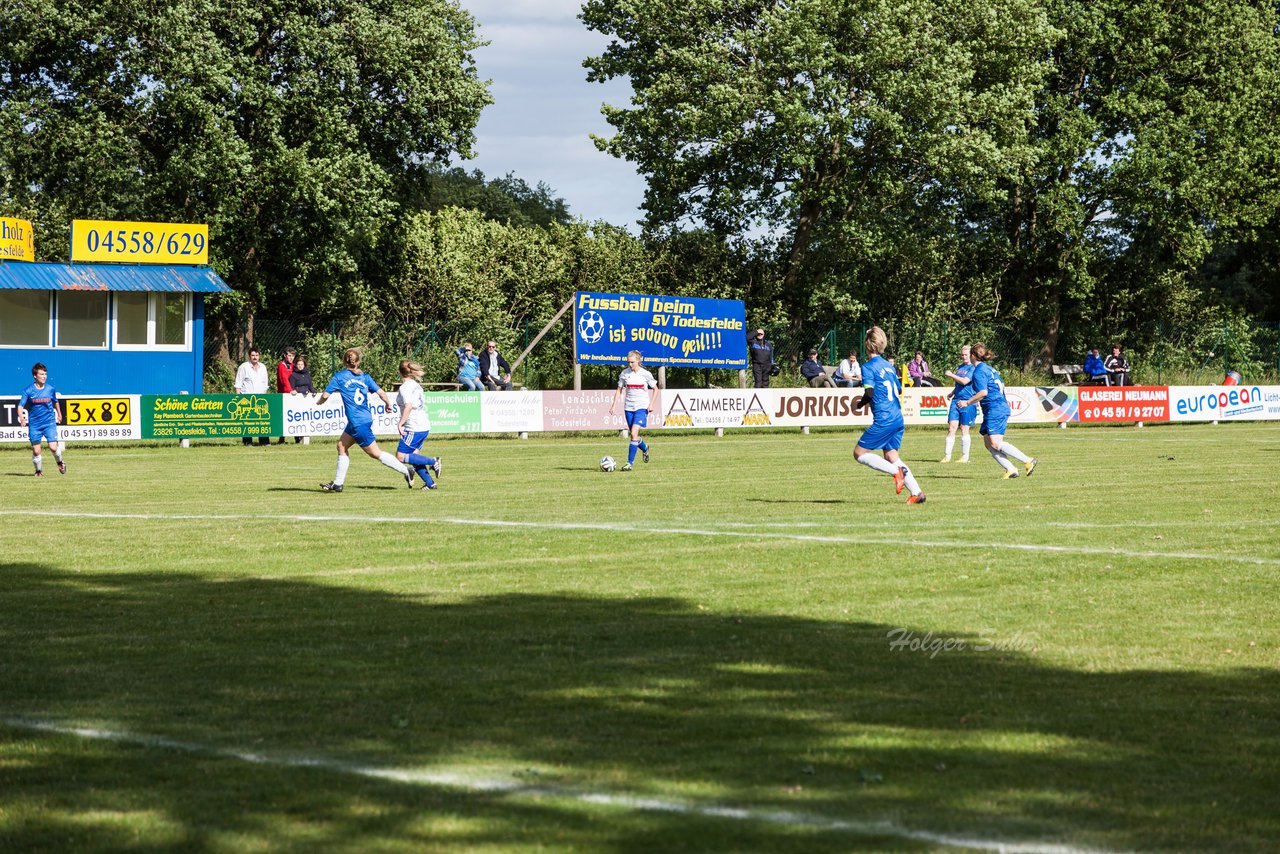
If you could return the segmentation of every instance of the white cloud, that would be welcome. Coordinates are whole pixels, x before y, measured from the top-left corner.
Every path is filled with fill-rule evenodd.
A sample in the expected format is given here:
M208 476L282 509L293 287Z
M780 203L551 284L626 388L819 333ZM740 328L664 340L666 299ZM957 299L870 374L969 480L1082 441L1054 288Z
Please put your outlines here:
M601 103L625 105L631 94L627 82L588 83L582 59L600 53L607 41L575 20L581 5L573 0L475 0L462 5L476 17L482 37L492 43L474 53L480 78L492 80L491 91L496 103L484 110L477 131L476 159L458 164L495 178L513 172L531 185L544 181L569 204L572 215L591 220L603 219L618 225L633 226L639 215L645 185L631 165L597 151L587 135L612 133L600 113Z

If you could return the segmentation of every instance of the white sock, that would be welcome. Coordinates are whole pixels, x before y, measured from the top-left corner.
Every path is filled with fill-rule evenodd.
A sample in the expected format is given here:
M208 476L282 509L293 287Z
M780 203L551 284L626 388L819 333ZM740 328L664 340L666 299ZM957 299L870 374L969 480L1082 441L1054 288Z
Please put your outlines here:
M1016 468L1008 458L999 450L990 450L991 455L1000 466L1006 470L1016 472Z
M33 463L36 471L42 471L42 456L38 455L33 455Z
M955 439L955 433L951 433L947 435L945 442L945 457L950 458L954 449Z
M1007 456L1022 463L1029 462L1030 458L1010 443L1006 441L1002 443L1000 450Z
M904 464L900 464L902 472L904 476L905 485L911 495L919 495L922 491L911 470Z
M962 435L961 447L962 449L962 458L966 459L969 457L971 445L971 436L967 433Z
M872 453L868 453L856 459L858 462L880 472L891 475L895 474L899 469L898 465Z
M408 474L409 469L401 463L391 454L383 450L380 455L379 460L383 465L396 471L402 475Z
M350 465L350 457L347 455L339 455L334 480L334 484L341 485L345 482L345 478Z

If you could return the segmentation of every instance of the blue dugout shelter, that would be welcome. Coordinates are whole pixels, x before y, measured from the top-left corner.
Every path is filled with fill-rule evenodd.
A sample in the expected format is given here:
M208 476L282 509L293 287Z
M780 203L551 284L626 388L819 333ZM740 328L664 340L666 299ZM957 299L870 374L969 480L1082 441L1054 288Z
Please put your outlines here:
M0 261L0 388L16 392L31 381L30 367L37 361L48 366L51 380L62 394L166 394L203 392L204 352L204 294L230 292L230 287L209 267L106 264L70 264Z

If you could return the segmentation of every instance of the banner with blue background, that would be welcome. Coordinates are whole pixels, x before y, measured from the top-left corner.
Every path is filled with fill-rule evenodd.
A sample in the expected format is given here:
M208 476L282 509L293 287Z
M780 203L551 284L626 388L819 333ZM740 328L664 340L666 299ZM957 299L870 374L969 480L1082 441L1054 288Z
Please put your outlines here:
M744 301L645 295L578 292L575 299L574 323L578 364L625 364L627 352L634 349L640 351L646 364L744 370L748 362Z

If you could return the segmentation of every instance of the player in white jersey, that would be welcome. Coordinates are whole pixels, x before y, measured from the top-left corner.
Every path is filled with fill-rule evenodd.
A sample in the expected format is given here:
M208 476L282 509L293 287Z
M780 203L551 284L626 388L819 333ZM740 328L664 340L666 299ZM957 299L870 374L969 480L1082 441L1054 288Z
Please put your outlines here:
M396 455L397 460L410 466L423 480L422 490L433 490L438 487L432 477L432 471L438 479L441 471L441 459L428 457L418 452L428 436L430 429L430 421L425 408L425 397L420 381L424 372L420 364L407 359L400 362L399 370L402 380L396 399L400 413L398 427L401 438ZM411 477L408 485L413 488Z
M608 413L613 416L619 396L623 395L625 389L624 415L630 434L630 441L627 464L622 467L622 471L632 471L637 451L641 452L644 463L650 462L649 447L640 436L641 429L647 426L647 414L653 410L658 384L652 374L641 366L642 357L638 350L631 350L627 357L628 367L623 369L620 375L617 388Z

